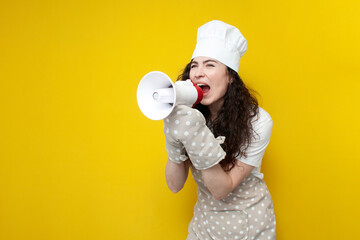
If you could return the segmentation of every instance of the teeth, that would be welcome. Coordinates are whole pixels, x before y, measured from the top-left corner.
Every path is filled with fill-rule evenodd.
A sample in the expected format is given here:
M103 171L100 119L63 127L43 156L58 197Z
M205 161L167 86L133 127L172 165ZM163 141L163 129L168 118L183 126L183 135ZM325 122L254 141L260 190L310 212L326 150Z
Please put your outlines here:
M204 84L201 83L197 84L197 86L202 87L206 85Z

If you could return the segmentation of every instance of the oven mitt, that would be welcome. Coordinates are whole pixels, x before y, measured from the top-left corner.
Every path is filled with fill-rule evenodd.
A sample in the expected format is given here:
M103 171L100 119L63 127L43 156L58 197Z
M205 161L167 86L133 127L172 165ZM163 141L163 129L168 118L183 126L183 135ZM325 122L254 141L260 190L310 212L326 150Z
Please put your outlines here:
M183 145L180 141L173 140L169 137L168 136L170 132L170 130L165 124L164 129L165 137L166 143L165 141L166 146L167 154L169 158L171 161L176 163L179 164L184 161L188 159L188 157L185 149Z
M196 169L203 170L211 167L215 165L225 158L226 154L220 145L224 142L225 137L220 136L216 138L207 126L204 116L197 110L184 105L179 105L174 108L172 112L168 117L164 119L164 129L167 153L170 160L176 163L180 163L189 158Z

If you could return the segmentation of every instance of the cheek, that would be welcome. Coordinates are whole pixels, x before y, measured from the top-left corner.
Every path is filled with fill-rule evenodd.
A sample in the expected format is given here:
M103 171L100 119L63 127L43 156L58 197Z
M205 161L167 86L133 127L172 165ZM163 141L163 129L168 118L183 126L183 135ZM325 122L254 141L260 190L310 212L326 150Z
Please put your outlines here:
M222 96L225 95L226 92L229 84L229 80L227 74L223 73L221 74L220 74L216 77L217 81L216 80L217 84L216 84L219 91L219 92Z
M228 83L226 82L221 82L217 87L219 95L221 95L222 98L224 96L226 92L228 87Z
M222 98L226 93L227 91L227 85L226 85L222 87L221 90L220 94Z
M194 79L193 76L194 78L193 74L194 76L193 71L190 70L189 74L189 78L192 80L194 80Z

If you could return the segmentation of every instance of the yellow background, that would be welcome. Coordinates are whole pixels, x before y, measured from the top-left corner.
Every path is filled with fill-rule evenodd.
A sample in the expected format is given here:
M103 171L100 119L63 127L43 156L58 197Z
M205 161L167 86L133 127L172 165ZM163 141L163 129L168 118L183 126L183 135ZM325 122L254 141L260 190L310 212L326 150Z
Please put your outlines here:
M218 19L237 26L248 40L248 50L241 62L240 75L248 86L259 92L260 105L270 113L274 122L272 138L263 161L265 179L273 198L277 220L278 239L360 239L359 175L360 167L359 143L360 37L360 4L359 0L345 1L299 1L277 0L195 1L191 0L177 1L159 0L103 1L32 1L0 0L0 239L8 240L21 239L75 239L185 239L196 196L196 187L191 176L181 192L173 195L167 188L164 175L166 157L161 121L151 121L141 114L136 102L136 91L139 80L149 71L158 70L166 73L174 80L189 60L195 45L197 28L209 20Z

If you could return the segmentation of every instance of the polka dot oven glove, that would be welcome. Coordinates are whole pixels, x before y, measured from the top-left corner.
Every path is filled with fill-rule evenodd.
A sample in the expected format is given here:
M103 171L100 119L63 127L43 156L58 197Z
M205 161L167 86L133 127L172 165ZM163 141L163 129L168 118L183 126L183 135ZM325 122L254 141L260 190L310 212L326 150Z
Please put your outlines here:
M188 159L188 157L185 149L183 145L180 141L175 140L168 136L168 134L170 131L168 127L167 128L165 123L164 130L166 142L166 148L169 159L174 162L179 164L180 163ZM163 120L166 121L166 120L167 119Z
M203 170L212 167L225 158L226 153L220 146L224 141L226 137L221 137L215 138L213 134L207 126L204 116L197 110L184 105L177 105L170 115L164 119L164 130L166 141L166 148L170 160L176 163L179 163L187 159L186 152L195 168L199 170Z

